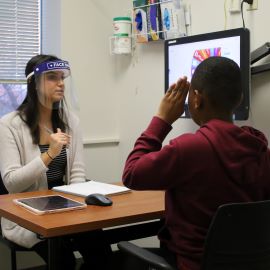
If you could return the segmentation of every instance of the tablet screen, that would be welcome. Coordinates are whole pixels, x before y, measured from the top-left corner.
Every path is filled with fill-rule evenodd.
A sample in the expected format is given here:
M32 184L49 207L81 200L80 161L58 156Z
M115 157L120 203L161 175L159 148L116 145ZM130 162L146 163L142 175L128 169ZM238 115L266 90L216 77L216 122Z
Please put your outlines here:
M43 196L26 198L18 199L14 200L15 203L25 207L39 214L47 213L52 212L64 211L82 208L86 207L87 206L83 203L58 195L52 195L48 196Z

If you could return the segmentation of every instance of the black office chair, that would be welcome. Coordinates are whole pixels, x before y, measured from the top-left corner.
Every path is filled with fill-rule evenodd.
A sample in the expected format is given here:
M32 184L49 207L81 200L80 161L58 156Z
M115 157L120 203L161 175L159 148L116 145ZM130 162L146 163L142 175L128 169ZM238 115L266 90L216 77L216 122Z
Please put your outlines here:
M17 270L17 258L16 253L18 252L22 252L29 251L33 252L33 249L23 247L3 237L1 227L0 225L0 242L9 248L11 255L11 269L13 270ZM1 173L0 174L0 195L8 194L8 192L2 180Z
M226 204L219 207L211 223L206 239L201 270L270 270L270 200L255 202ZM163 270L175 269L164 261L164 259L128 242L119 242L118 247L121 251L130 256L136 257L139 261L143 261L150 269Z

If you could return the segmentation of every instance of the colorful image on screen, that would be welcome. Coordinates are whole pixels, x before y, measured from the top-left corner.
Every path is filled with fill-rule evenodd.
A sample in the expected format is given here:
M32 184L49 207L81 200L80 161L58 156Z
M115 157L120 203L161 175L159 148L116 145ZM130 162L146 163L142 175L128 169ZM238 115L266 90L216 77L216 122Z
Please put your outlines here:
M215 56L221 56L221 47L216 47L218 48L213 48L203 49L195 50L195 51L193 55L191 66L191 76L192 76L197 66L204 60L210 57Z
M224 56L229 58L235 61L240 66L240 37L236 36L237 37L232 37L196 42L186 43L173 45L173 44L169 47L169 51L168 55L169 59L168 63L169 73L169 85L177 81L180 76L187 76L190 81L194 72L194 71L200 62L207 58L211 56Z

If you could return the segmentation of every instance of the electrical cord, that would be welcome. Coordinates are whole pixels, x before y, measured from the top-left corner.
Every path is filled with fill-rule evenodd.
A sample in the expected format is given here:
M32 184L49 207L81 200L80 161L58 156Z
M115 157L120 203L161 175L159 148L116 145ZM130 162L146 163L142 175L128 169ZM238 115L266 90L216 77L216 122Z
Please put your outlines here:
M241 5L241 12L242 18L243 26L245 29L245 25L243 13L243 4L244 2L250 5L254 4L253 3L253 0L242 0Z
M243 4L245 1L246 0L242 0L241 5L241 12L242 18L243 26L245 29L245 23L243 13Z

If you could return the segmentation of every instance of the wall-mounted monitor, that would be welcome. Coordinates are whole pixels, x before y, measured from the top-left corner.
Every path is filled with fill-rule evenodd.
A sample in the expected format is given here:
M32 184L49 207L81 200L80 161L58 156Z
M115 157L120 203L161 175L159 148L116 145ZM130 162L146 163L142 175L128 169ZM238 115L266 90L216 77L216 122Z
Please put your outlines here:
M197 66L205 59L212 56L223 56L234 60L239 66L241 70L242 80L243 98L242 102L235 111L234 118L236 120L244 120L248 119L250 102L250 39L249 30L245 28L236 28L238 29L233 29L190 36L173 39L165 41L165 92L170 85L177 81L180 76L187 76L188 80L190 81ZM186 99L185 107L185 111L181 117L190 118Z

